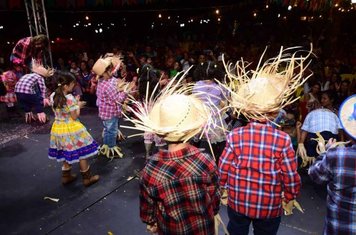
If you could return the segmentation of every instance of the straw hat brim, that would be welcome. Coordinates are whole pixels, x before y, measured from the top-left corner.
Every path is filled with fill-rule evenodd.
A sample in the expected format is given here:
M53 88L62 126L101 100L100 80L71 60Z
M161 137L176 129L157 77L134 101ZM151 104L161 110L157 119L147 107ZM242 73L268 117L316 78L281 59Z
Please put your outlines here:
M155 133L167 141L174 142L186 141L201 132L210 116L210 112L201 100L191 95L173 95L160 100L153 106L151 111L145 124ZM188 107L186 112L181 110L180 107ZM179 103L181 102L186 102L183 104Z

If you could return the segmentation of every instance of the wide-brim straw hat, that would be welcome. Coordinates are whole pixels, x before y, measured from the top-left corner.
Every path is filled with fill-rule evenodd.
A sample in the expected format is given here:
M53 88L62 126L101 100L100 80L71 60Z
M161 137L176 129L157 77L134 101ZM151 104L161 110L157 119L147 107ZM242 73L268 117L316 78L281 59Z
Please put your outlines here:
M171 80L163 91L159 92L159 95L155 96L156 89L152 92L151 96L146 95L146 100L142 102L134 100L131 100L133 105L128 107L133 114L134 117L130 117L126 116L126 119L130 121L134 124L134 127L128 126L121 126L125 128L134 129L154 133L161 137L165 140L171 142L186 142L190 139L208 128L212 117L211 110L203 101L199 99L197 95L191 93L192 89L192 85L185 86L181 86L181 80L185 77L184 76L177 76Z
M111 60L106 58L99 58L95 63L92 68L92 70L96 75L101 76L106 72L108 67L111 65L112 65Z
M167 141L173 142L186 141L196 135L202 130L210 115L207 109L201 100L191 95L179 94L174 94L159 100L152 108L147 120L152 131Z
M339 118L344 131L354 139L356 139L356 94L347 98L341 105L339 111Z
M300 47L294 47L285 49L281 48L277 57L268 59L261 65L266 49L262 55L257 66L256 70L247 70L249 64L242 60L233 65L231 63L227 64L223 60L228 79L223 85L230 93L229 103L228 107L233 109L237 114L243 114L246 118L261 121L272 120L279 110L297 100L293 95L296 89L304 83L312 74L304 76L304 72L307 68L311 61L306 59L312 54L312 48L304 57L301 53L302 51L291 52Z

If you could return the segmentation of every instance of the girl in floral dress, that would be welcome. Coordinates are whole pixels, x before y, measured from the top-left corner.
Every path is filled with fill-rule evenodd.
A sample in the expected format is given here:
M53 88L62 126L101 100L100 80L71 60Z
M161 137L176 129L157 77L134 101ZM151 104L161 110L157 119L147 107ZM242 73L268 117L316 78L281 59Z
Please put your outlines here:
M62 183L63 185L71 183L76 179L76 175L71 174L71 165L74 163L79 162L81 172L83 179L83 183L85 186L89 186L97 182L100 179L98 175L91 175L87 158L94 156L98 153L98 145L96 142L88 132L83 124L79 121L80 109L84 106L85 102L79 101L79 98L75 98L71 93L76 84L76 78L72 73L66 72L58 72L55 74L58 87L51 96L52 107L55 115L55 119L51 130L49 154L48 155L50 159L54 159L59 162L63 162L62 171Z

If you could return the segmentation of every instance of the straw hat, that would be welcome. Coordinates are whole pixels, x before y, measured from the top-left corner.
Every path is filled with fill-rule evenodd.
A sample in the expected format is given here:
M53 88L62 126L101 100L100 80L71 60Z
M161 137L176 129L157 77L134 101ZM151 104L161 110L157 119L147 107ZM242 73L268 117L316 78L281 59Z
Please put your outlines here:
M347 133L348 134L354 139L356 139L356 94L349 97L341 104L339 112L339 118L342 126Z
M184 142L200 132L203 128L209 117L209 113L203 103L194 96L182 94L174 94L158 101L153 107L149 115L147 120L152 131L166 140L171 142L184 141Z
M53 75L55 71L54 69L50 68L45 68L42 64L37 62L34 60L32 60L32 64L31 68L32 72L36 73L46 78L53 76Z
M227 75L229 80L227 84L222 84L231 94L229 101L229 107L239 114L243 114L247 118L262 121L273 119L275 114L281 109L297 100L292 97L296 89L304 83L312 74L303 78L303 73L311 62L306 63L306 59L311 55L312 48L306 56L297 55L297 52L289 53L298 47L281 49L277 57L266 60L262 66L260 65L266 49L262 55L255 71L253 70L245 71L250 64L246 64L243 60L237 62L234 67L232 64L224 64Z
M110 58L108 57L104 59L103 58L99 58L95 63L92 68L92 70L96 75L101 76L104 74L109 66L112 65L111 60L107 58Z
M158 95L153 95L157 90L157 85L150 97L147 93L145 102L131 100L135 109L130 106L127 108L134 114L135 118L129 117L124 114L127 120L131 121L136 126L121 126L125 128L140 130L155 133L167 141L172 142L185 142L199 133L203 133L209 126L211 119L211 109L195 95L191 95L192 86L180 86L181 80L185 77L178 75L169 82L164 90L160 91Z

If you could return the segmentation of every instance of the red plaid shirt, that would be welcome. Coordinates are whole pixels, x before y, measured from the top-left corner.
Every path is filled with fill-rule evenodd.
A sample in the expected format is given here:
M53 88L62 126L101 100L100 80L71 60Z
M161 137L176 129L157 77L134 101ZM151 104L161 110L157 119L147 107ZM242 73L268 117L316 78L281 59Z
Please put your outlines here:
M247 126L234 129L227 137L226 147L219 160L220 186L228 188L228 206L237 212L246 216L259 219L270 218L281 216L282 212L282 191L284 191L285 199L287 201L295 199L300 190L301 183L299 174L297 172L297 159L295 155L289 135L281 131L274 128L269 124L263 124L255 122L251 122Z
M122 104L128 95L124 92L119 92L117 88L117 84L118 80L114 77L107 80L102 79L98 82L96 94L97 96L97 104L99 111L99 117L103 120L108 120L114 117L121 117L122 115Z
M218 211L220 198L216 165L211 156L201 153L198 149L192 146L173 152L169 152L162 150L156 155L149 160L144 169L140 181L140 216L143 222L149 224L158 223L158 234L190 234L199 235L214 234L214 216Z

